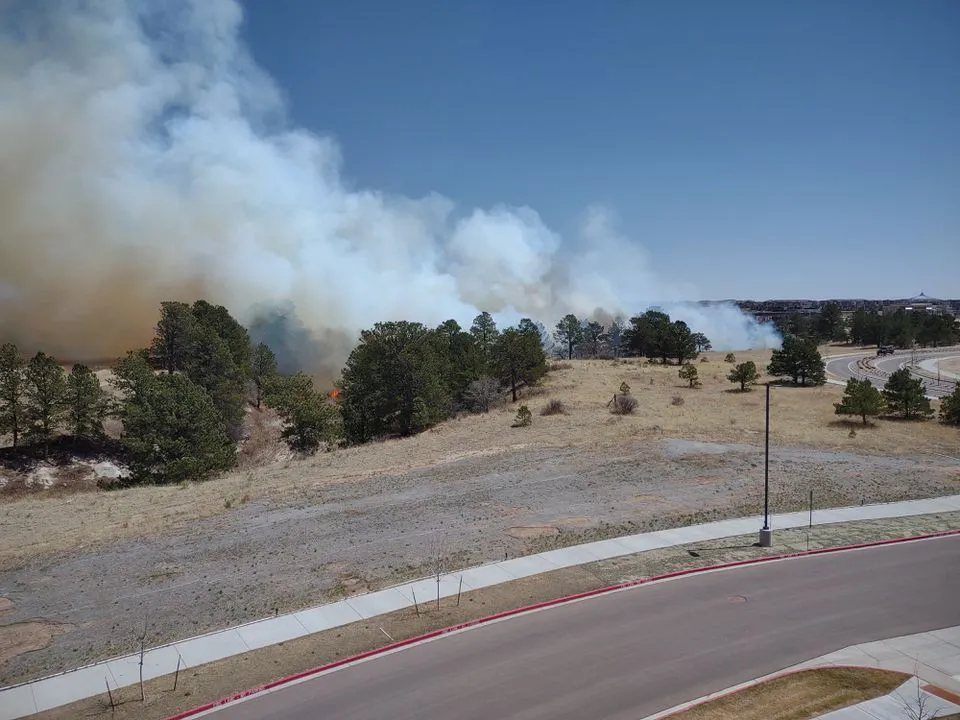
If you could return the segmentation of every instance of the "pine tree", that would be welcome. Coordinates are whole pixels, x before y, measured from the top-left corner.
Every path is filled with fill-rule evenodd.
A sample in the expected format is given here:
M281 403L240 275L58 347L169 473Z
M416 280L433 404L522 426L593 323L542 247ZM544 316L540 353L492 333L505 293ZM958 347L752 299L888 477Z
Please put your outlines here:
M184 369L197 341L195 329L197 322L188 304L182 302L166 301L161 304L161 313L150 352L152 360L170 374Z
M728 374L727 379L731 382L739 383L741 392L746 391L747 385L751 385L755 383L759 377L758 369L753 361L747 361L736 365Z
M18 447L21 435L25 428L27 414L25 392L25 362L15 344L9 343L0 346L0 435L12 435L12 447Z
M184 361L184 373L195 383L207 392L224 421L228 435L232 440L237 440L241 437L245 410L246 379L241 368L236 365L227 342L217 335L212 327L198 324L194 326L194 342L191 352Z
M108 410L107 400L98 378L89 368L81 364L75 364L67 378L65 398L67 417L70 430L75 437L99 438L103 436L103 422Z
M480 349L481 355L485 363L489 362L490 354L499 334L496 323L489 312L484 311L474 318L469 332L475 339Z
M65 371L54 358L39 351L29 362L26 368L25 378L26 416L28 422L27 435L33 440L48 444L64 417L66 409L66 395L67 385Z
M960 425L960 385L957 385L951 394L942 398L940 405L940 422L951 425Z
M573 314L567 314L557 325L554 334L556 341L566 346L567 350L568 359L572 359L573 351L576 346L580 344L583 338L583 328L580 320Z
M268 382L268 392L263 400L278 412L284 423L281 435L291 449L298 453L314 454L323 442L333 443L340 435L339 415L336 408L328 402L324 395L316 391L312 380L301 372L291 376L272 376Z
M928 418L934 414L929 400L926 396L924 386L920 379L912 378L908 369L902 368L893 373L889 378L882 393L888 407L893 413L905 419Z
M529 334L520 332L514 328L508 328L500 336L493 352L493 366L498 376L511 390L513 401L517 400L519 387L523 384L532 384L546 374L546 359L542 347L536 338Z
M606 331L602 323L595 321L589 321L583 327L583 338L590 348L591 356L596 357L599 355L601 346L608 336Z
M139 375L136 390L129 393L123 407L123 433L121 439L129 454L132 476L142 482L162 483L201 479L211 472L232 467L236 461L235 445L227 435L225 424L210 396L184 374L167 375Z
M255 388L255 405L259 410L263 398L265 385L277 374L277 361L275 355L269 346L264 343L259 343L254 349L252 354L251 369L252 380Z
M767 368L767 374L774 376L789 376L795 384L807 385L808 383L818 385L825 383L825 364L818 350L814 341L800 338L794 335L788 335L784 337L782 348L773 351L770 363Z
M860 416L864 425L866 425L868 417L877 417L885 410L883 394L868 380L858 380L851 377L847 383L842 401L834 404L836 415L853 415Z
M692 388L697 387L701 385L698 375L698 370L693 364L687 363L680 368L678 373L680 378L689 382L689 387Z

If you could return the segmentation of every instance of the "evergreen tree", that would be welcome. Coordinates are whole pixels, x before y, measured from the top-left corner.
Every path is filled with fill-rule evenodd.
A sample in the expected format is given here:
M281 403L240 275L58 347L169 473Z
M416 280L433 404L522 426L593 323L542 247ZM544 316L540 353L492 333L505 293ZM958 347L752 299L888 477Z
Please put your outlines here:
M683 366L687 360L696 359L698 353L696 339L690 329L684 321L674 321L671 325L671 343L673 351L677 359L678 365Z
M71 433L76 437L101 438L104 433L103 423L108 411L107 399L97 375L84 365L75 363L67 379L65 401L67 412L67 419Z
M447 395L457 407L465 407L468 403L467 393L470 384L482 376L487 368L487 363L478 341L473 335L462 330L458 323L453 319L443 322L432 334Z
M758 369L752 360L737 364L728 374L727 379L731 382L739 383L741 392L746 391L748 385L752 385L758 380L759 376Z
M493 365L499 378L510 387L514 403L518 396L517 391L522 384L531 384L543 377L546 373L546 358L541 345L532 335L520 332L514 328L508 328L500 336L493 352Z
M821 308L817 320L817 334L822 341L839 340L844 339L844 330L840 306L836 303L826 303Z
M885 410L883 394L868 380L858 380L851 377L847 383L842 401L834 404L836 415L851 415L860 416L864 425L866 425L868 417L877 417Z
M921 380L912 377L906 368L901 368L893 373L889 378L883 390L883 396L890 411L904 419L929 418L934 414L929 400L926 396L924 386Z
M161 304L161 312L153 342L150 351L152 360L170 374L184 369L193 351L196 340L195 325L196 321L189 305L182 302L166 301Z
M258 343L252 352L251 365L251 375L254 386L256 407L260 409L263 398L265 387L269 380L277 374L277 359L270 347L264 343Z
M614 357L619 358L622 353L624 343L624 339L626 330L623 319L618 317L613 320L608 331L607 341Z
M299 453L314 454L323 442L332 443L340 436L339 414L335 406L331 405L323 394L315 390L312 380L301 372L291 376L274 376L269 379L267 385L268 389L264 401L277 411L284 423L281 435L291 449Z
M484 311L474 318L469 332L476 340L485 363L489 362L491 351L499 335L499 331L497 327L496 323L489 312Z
M352 442L363 442L379 435L391 434L410 435L448 416L452 403L443 372L445 363L435 333L419 323L401 322L376 323L373 329L362 331L359 343L350 354L342 374L342 399L340 403L346 438Z
M708 352L712 349L712 344L705 334L698 332L693 334L693 338L697 353Z
M942 398L940 404L940 422L951 425L960 425L960 385L959 383L951 394Z
M608 337L606 330L602 323L595 321L589 321L583 325L583 338L585 343L589 348L592 356L597 357L600 353L601 347Z
M235 446L227 434L224 421L209 395L184 374L146 375L136 368L136 361L132 359L124 370L133 370L135 381L127 385L129 389L123 408L123 431L121 439L128 453L132 477L138 481L160 483L201 479L211 472L231 468L236 462Z
M15 344L7 343L0 346L0 435L12 435L12 447L18 447L21 435L25 430L27 411L25 393L25 362Z
M66 407L65 403L67 386L65 371L56 360L42 352L38 352L27 364L25 375L26 418L28 422L27 435L33 440L48 443L64 418Z
M701 385L697 368L692 363L686 363L680 367L678 374L681 379L689 382L689 387L692 388L697 387Z
M825 364L818 350L814 341L799 338L793 335L788 335L784 337L782 349L773 351L770 363L767 368L767 374L774 376L789 376L795 384L807 385L808 383L817 385L825 383Z
M249 333L236 319L232 317L226 308L220 305L215 306L202 299L196 301L192 306L191 311L197 323L207 326L226 343L234 364L243 376L247 377L251 375L252 369L252 348Z
M580 320L573 314L567 314L557 325L555 329L554 336L557 341L566 347L568 359L572 359L574 348L580 344L583 338L583 328Z
M245 393L247 382L242 370L235 363L228 344L216 332L211 326L197 323L194 327L194 340L192 351L184 362L184 372L193 382L207 392L222 417L229 437L233 440L239 440L242 435L242 429L245 412Z

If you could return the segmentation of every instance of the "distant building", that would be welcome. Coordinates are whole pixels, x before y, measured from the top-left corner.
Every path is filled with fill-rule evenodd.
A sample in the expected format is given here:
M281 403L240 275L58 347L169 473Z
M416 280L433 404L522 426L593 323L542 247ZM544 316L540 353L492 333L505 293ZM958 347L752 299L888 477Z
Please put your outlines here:
M892 314L902 310L906 312L925 312L933 314L953 314L951 305L944 301L927 296L922 292L914 297L906 299L893 301L885 304L882 311L884 315Z

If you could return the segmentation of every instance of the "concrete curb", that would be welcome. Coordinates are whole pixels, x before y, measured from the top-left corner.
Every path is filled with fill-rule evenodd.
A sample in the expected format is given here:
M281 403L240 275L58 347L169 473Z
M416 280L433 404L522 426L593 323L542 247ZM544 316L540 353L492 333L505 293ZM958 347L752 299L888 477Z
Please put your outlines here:
M303 679L452 633L472 628L510 617L640 586L706 572L810 556L960 535L960 530L948 530L912 537L888 539L828 548L823 548L758 558L754 558L715 565L687 569L613 585L505 611L426 633L422 635L393 643L269 682L199 706L168 717L166 720L184 720L233 702Z

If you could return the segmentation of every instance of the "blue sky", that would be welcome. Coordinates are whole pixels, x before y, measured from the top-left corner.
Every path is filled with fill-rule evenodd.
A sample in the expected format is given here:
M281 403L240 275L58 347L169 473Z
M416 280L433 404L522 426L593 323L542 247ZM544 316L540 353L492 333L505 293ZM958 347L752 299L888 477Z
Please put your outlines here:
M436 191L466 206L530 205L554 228L573 240L586 207L596 202L619 212L624 232L647 249L655 270L667 280L692 283L702 298L835 297L960 296L960 1L840 0L720 2L540 1L245 0L245 38L254 56L286 92L293 122L340 141L348 183L417 197Z

